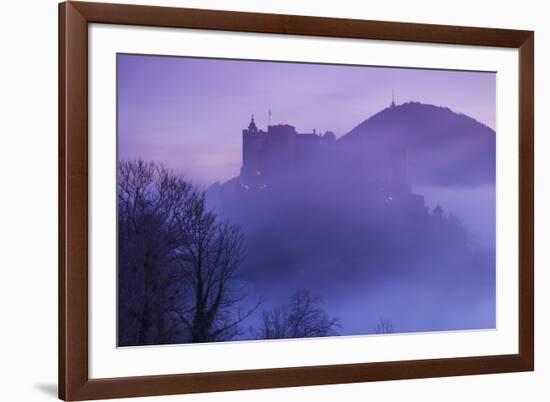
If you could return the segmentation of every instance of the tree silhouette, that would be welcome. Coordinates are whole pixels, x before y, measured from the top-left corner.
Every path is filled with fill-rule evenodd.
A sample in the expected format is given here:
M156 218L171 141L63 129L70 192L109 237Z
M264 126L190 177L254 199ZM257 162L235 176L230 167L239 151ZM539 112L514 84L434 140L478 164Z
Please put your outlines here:
M391 320L383 318L380 318L373 330L374 334L390 334L394 332L393 324L392 324Z
M138 345L156 343L164 343L170 339L173 324L165 313L176 292L173 282L175 272L171 263L171 255L178 240L174 218L179 210L186 209L194 190L191 185L163 166L141 160L121 161L119 166L118 183L118 264L119 286L118 302L119 316L119 345Z
M174 310L190 333L192 342L222 341L232 339L240 333L239 324L251 315L257 306L245 310L241 306L249 293L247 288L240 283L237 275L243 255L243 236L238 227L226 221L220 221L213 212L208 210L204 193L196 192L188 208L177 213L176 220L182 242L177 249L177 260L184 274L186 286L191 296L185 307Z
M273 309L269 311L263 311L261 315L261 324L259 329L253 331L255 337L261 339L307 338L310 337L321 337L338 335L337 329L341 327L337 318L331 318L322 308L322 299L317 296L312 296L308 290L299 290L290 298L289 302Z
M207 210L204 193L162 165L138 159L120 162L118 182L118 272L119 279L118 306L119 315L118 328L118 342L119 346L188 342L201 342L231 339L239 333L239 324L251 314L254 308L246 310L241 307L248 294L247 288L239 284L237 277L243 253L243 238L238 227L222 221L211 211Z

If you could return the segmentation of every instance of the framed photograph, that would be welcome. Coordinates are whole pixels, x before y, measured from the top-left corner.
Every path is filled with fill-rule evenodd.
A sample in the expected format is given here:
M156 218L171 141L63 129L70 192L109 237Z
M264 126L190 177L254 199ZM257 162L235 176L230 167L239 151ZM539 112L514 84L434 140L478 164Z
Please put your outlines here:
M65 401L525 371L534 370L533 184L534 32L528 31L80 2L59 5L59 397Z

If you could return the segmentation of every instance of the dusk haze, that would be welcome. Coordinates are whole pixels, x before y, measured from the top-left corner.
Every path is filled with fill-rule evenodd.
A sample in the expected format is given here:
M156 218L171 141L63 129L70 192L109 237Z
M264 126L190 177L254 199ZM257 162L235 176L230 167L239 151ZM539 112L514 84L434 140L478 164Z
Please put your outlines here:
M441 331L487 330L496 329L495 193L496 173L496 73L488 72L257 61L121 54L117 55L118 161L118 346L127 346L341 336L376 336Z

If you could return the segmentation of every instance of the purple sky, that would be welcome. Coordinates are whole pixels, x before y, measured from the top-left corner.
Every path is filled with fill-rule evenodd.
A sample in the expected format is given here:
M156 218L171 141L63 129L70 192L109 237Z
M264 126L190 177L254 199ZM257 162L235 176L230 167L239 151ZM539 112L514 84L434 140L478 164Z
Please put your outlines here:
M204 188L217 181L223 182L239 175L241 164L242 129L247 127L252 113L259 128L266 128L269 108L272 112L271 124L286 123L295 126L299 132L332 131L339 137L390 104L394 89L396 104L412 101L443 106L470 116L494 129L496 115L496 73L489 73L243 61L175 57L118 55L119 159L140 158L161 162ZM395 256L383 248L376 252L376 237L364 235L367 225L359 225L354 233L367 245L371 239L375 246L354 248L355 238L343 236L318 256L307 254L324 238L312 236L306 224L301 226L285 215L288 211L279 205L285 197L269 199L268 205L283 217L273 226L269 212L264 223L259 213L259 231L270 228L262 239L270 239L280 224L303 230L304 236L289 237L288 243L279 239L273 247L249 247L257 253L248 254L250 272L260 267L263 273L289 270L280 276L281 283L274 285L270 276L266 276L266 285L258 291L273 303L283 300L289 292L309 284L324 295L328 312L340 318L347 334L364 333L374 327L379 317L390 317L401 331L490 327L494 325L493 256L495 233L495 187L490 184L461 188L434 187L412 188L424 197L429 209L441 204L446 212L454 212L473 234L472 241L481 251L471 261L462 256L458 262L453 254L438 253L412 261L407 257ZM324 211L316 227L320 233L332 233ZM345 210L342 222L354 222L356 210ZM346 194L339 194L334 200L336 206L345 205ZM418 227L407 227L398 222L400 233L414 232ZM351 250L357 254L340 254L342 250Z
M415 101L449 107L454 111L466 114L495 129L496 73L486 73L388 68L243 61L154 56L118 55L119 155L121 159L140 157L161 162L203 186L237 176L241 165L241 130L247 126L253 113L260 128L267 126L267 110L272 109L272 123L287 123L295 126L299 132L324 131L331 130L338 136L344 135L355 126L389 104L394 88L396 103Z

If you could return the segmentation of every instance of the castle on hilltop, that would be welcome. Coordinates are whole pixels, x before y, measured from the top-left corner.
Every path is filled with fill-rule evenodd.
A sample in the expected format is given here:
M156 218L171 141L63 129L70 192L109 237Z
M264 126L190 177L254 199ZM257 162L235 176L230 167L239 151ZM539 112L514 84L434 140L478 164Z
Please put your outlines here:
M324 187L343 188L347 186L347 191L365 195L388 204L404 203L419 211L424 209L424 200L422 196L413 194L408 176L406 146L400 142L379 140L372 141L367 137L365 141L340 143L333 132L318 133L314 130L309 133L299 133L294 126L286 124L267 125L267 131L258 128L253 115L247 128L242 130L242 165L238 183L241 190L265 190L294 184L302 180ZM398 108L392 95L392 101L386 110L392 111Z
M294 126L286 124L268 125L267 132L257 128L253 115L248 127L242 131L242 148L243 162L241 170L241 178L251 179L283 172L290 172L304 161L317 157L324 151L332 147L336 140L335 134L329 131L321 135L314 130L310 133L298 133Z
M211 198L233 203L243 194L250 194L253 201L256 195L264 194L295 195L304 190L310 195L318 191L326 195L326 191L332 191L364 205L382 205L386 207L394 206L402 211L423 215L426 210L423 195L413 194L408 176L406 147L401 143L373 141L345 142L336 139L336 135L330 131L321 134L314 131L307 133L299 133L294 126L287 124L267 124L267 130L258 129L253 115L247 128L242 130L242 166L239 176L221 185L216 184L209 189ZM388 111L398 107L393 100L387 109Z

